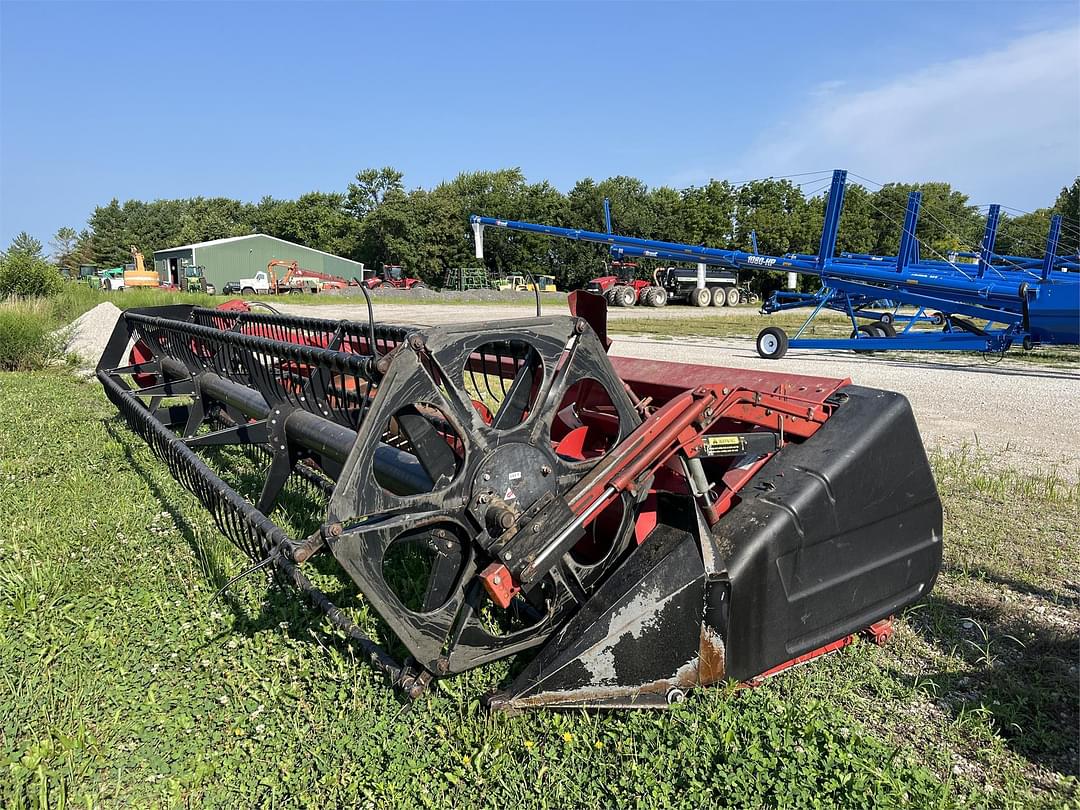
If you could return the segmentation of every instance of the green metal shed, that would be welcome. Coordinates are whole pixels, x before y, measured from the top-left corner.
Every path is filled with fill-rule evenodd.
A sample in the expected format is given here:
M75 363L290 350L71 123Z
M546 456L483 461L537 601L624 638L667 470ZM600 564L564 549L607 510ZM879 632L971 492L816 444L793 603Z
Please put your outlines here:
M264 234L253 234L214 240L157 251L153 255L154 265L162 281L180 285L186 265L203 266L206 280L221 290L228 281L250 278L259 270L265 270L269 262L275 259L287 262L296 261L300 267L349 279L353 277L364 278L364 264Z

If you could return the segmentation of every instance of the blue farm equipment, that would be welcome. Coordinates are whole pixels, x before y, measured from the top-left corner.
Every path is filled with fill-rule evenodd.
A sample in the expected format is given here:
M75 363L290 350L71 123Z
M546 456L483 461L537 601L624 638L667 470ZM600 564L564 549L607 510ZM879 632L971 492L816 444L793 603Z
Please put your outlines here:
M1077 258L1056 255L1062 222L1060 216L1053 217L1043 258L999 256L993 250L1000 219L1000 208L992 205L976 263L923 259L915 233L922 198L917 191L910 195L897 256L889 257L837 253L835 249L848 173L838 169L832 176L818 253L774 256L617 235L477 216L471 217L479 258L483 253L483 229L489 226L607 245L612 255L624 260L637 257L698 263L700 275L705 266L801 273L820 277L821 289L814 295L780 291L761 307L765 314L798 308L812 308L809 317L791 339L780 327L768 327L759 334L756 348L763 358L778 359L790 348L820 349L970 351L1003 352L1019 341L1026 349L1036 344L1080 344L1080 276ZM842 312L851 319L851 338L803 337L811 323L825 308Z

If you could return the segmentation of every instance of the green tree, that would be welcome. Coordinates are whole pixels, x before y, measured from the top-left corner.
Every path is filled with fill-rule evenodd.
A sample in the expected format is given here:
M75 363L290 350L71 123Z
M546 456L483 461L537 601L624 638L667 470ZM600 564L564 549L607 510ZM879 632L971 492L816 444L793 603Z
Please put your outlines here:
M43 258L41 242L24 232L20 232L13 240L7 250L0 254L0 301L11 296L24 297L50 296L58 292L64 282L56 268Z
M345 209L358 219L362 219L381 204L388 194L404 191L403 174L390 166L379 169L370 168L363 170L356 175L355 181L349 184L344 203Z
M56 228L51 245L53 262L59 270L70 278L77 278L81 261L79 254L79 232L74 228L65 228Z
M1052 212L1048 207L1014 217L1003 215L995 242L995 252L999 254L1039 257L1044 253Z
M1053 212L1062 215L1062 226L1059 244L1058 255L1077 257L1080 252L1080 177L1077 177L1070 185L1063 187L1054 205Z
M733 186L726 181L711 180L706 186L686 188L682 191L679 206L679 223L677 233L672 234L672 240L722 249L734 248L734 231L736 204L736 192Z
M6 252L8 256L21 255L37 259L42 258L42 253L43 247L40 241L26 232L21 230L13 239Z
M984 227L983 218L976 207L969 204L967 195L952 189L948 183L930 182L918 184L887 184L871 196L875 236L873 252L882 255L894 255L898 250L909 193L916 190L923 192L916 232L926 258L943 258L953 251L978 251Z
M875 240L874 214L871 194L861 185L849 184L845 190L844 203L840 219L836 248L838 252L869 253L874 250ZM822 205L811 204L815 212L814 219L819 231L824 218L823 213L824 197L813 198ZM815 243L811 252L816 252L819 246Z

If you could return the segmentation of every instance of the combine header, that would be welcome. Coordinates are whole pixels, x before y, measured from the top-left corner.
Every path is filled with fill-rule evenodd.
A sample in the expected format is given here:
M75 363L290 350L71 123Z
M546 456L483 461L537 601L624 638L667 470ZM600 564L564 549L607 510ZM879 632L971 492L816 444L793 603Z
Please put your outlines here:
M889 617L928 593L941 561L941 506L911 411L903 396L829 379L607 357L604 301L584 292L571 297L571 315L426 328L173 306L125 311L98 366L97 377L124 418L211 513L221 531L252 559L326 613L409 698L418 697L431 682L508 656L532 657L513 681L487 699L491 707L664 707L690 689L730 678L747 683L842 646L860 631L887 636ZM320 577L337 570L335 591L359 593L382 621L375 640L311 581L308 570L318 556ZM292 520L301 501L310 509L308 528L291 537L277 507L288 492ZM228 463L238 455L265 460L257 484Z
M921 203L920 192L910 194L897 257L837 254L836 246L848 172L839 169L832 173L818 255L790 254L780 256L639 238L606 233L472 215L477 257L482 257L484 229L490 227L608 245L611 255L618 259L644 258L698 263L697 295L706 287L706 267L766 270L819 276L822 288L815 294L779 292L764 303L762 313L809 307L812 313L791 339L779 326L763 329L757 339L757 351L764 359L782 358L789 348L877 350L908 350L1005 352L1016 342L1028 349L1037 344L1080 344L1080 277L1078 257L1057 255L1062 217L1053 217L1043 258L1002 256L993 251L1000 219L1000 206L991 206L976 263L922 259L916 231ZM824 308L847 314L852 327L851 338L804 338L810 324Z

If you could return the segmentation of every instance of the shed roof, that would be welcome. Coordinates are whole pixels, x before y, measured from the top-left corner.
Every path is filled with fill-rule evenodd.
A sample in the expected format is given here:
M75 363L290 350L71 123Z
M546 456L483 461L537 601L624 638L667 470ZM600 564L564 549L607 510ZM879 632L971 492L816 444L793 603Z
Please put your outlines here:
M156 251L154 255L180 250L186 250L206 247L256 238L268 239L285 245L310 251L351 263L363 267L363 263L323 251L264 234L249 234L245 235L224 238L168 248Z

